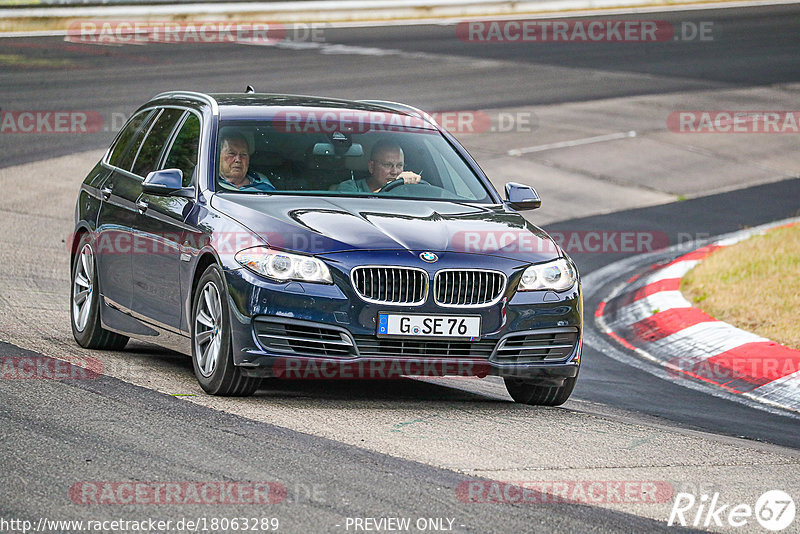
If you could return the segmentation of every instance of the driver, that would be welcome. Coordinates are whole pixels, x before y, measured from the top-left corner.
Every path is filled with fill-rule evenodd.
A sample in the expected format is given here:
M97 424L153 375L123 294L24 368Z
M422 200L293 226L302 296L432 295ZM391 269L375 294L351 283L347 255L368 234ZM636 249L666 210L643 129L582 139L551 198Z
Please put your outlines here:
M222 135L221 143L220 158L219 181L224 189L267 192L275 191L276 189L266 176L249 169L250 147L249 143L244 135L238 132L227 132Z
M404 171L404 156L402 148L395 142L387 140L380 140L373 146L368 164L369 178L356 180L349 179L337 185L337 190L347 192L377 192L388 183L398 179L403 179L405 184L415 184L420 182L422 176L410 171Z

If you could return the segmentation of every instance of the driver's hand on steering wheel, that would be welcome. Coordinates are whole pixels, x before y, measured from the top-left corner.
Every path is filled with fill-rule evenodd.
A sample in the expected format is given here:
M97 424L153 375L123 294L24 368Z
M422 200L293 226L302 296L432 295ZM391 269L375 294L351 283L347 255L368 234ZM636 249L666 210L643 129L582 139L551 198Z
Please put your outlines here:
M421 176L411 171L403 171L394 179L403 179L405 184L418 184L421 180Z

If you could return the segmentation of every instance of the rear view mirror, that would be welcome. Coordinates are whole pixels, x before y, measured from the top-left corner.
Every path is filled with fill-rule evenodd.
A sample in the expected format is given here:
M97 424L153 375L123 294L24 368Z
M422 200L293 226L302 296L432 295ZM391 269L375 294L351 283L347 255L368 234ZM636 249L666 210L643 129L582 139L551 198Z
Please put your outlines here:
M339 150L338 152L332 143L316 143L313 148L313 156L332 156L355 157L359 157L363 155L363 148L361 144L355 143L351 145L344 151Z
M507 204L511 207L517 210L526 210L539 208L541 205L541 200L537 192L532 187L517 183L509 182L505 185Z

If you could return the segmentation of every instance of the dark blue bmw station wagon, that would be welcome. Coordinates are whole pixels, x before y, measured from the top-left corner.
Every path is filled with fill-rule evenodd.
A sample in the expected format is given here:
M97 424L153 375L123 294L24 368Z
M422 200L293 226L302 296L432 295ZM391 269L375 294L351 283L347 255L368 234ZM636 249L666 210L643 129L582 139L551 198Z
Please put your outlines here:
M200 387L214 395L251 395L266 377L305 378L395 378L418 375L502 376L513 399L527 404L560 405L570 397L578 375L583 324L580 279L573 262L544 231L524 219L517 211L540 207L540 198L531 187L508 183L504 200L465 149L427 114L404 104L268 94L205 94L177 91L157 95L134 113L82 185L77 202L75 236L72 242L71 319L74 337L83 347L120 350L131 337L190 354Z

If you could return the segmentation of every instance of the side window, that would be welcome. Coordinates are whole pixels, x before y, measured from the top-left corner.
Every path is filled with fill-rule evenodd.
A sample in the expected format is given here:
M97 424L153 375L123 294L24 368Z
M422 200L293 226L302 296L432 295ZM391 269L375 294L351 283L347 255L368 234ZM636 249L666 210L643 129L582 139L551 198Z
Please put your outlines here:
M443 147L444 138L436 138L437 143L432 143L426 139L425 144L433 158L443 188L463 198L471 200L487 199L487 193L483 186L466 163L455 150Z
M150 118L153 114L152 110L148 110L140 113L133 117L126 125L117 139L111 151L108 164L125 169L130 169L130 164L136 152L133 147L138 147L140 141L145 131ZM127 166L124 162L127 161Z
M130 142L125 154L122 156L117 165L118 167L129 172L144 139L152 124L158 115L158 111L153 111L142 124Z
M155 121L141 147L132 169L133 173L141 176L145 176L156 168L165 145L177 122L183 113L184 110L165 108Z
M183 174L183 186L188 187L192 182L192 176L197 163L200 133L200 122L197 116L190 112L179 131L171 148L165 163L164 168L177 168L181 170Z

